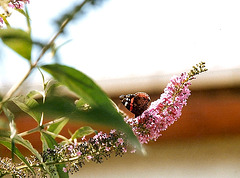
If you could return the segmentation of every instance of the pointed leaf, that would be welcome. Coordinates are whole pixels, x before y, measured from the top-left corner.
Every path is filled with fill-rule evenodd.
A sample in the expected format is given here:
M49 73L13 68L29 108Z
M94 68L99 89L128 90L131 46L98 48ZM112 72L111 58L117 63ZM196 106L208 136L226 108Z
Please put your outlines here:
M33 147L31 143L27 140L24 139L18 135L16 135L15 138L16 143L19 144L20 144L26 148L33 153L36 157L41 163L46 171L47 171L50 176L51 174L49 170L48 167L43 161L43 159L40 153L34 148Z
M123 118L116 109L113 105L111 101L107 96L95 82L87 76L81 72L73 68L67 66L56 64L48 65L40 67L49 73L57 80L64 85L68 87L71 91L75 92L78 96L87 102L91 107L91 111L87 112L78 112L79 116L83 114L88 122L95 122L112 126L126 133L126 135L131 143L143 152L143 149L137 138L134 134L129 125L124 122Z
M63 128L67 123L67 122L70 120L66 118L60 122L54 123L49 126L47 130L54 133L55 134L59 134Z
M42 162L42 157L40 153L34 148L33 147L31 143L27 140L24 139L18 135L16 135L15 138L16 143L20 144L26 148L30 151L33 153L31 154L34 154L39 160L40 161Z
M57 146L57 143L55 139L50 135L44 132L41 132L41 136L43 137L45 146L44 145L44 149L47 148L55 149L54 148L54 146Z
M35 174L34 170L33 170L28 162L18 149L16 146L15 149L12 149L12 145L10 137L10 132L6 131L0 130L0 144L4 145L6 147L10 150L13 150L13 153L22 161L26 164L33 173L34 174Z
M27 17L27 15L23 9L19 9L15 8L16 12L17 10L18 12L26 17Z
M38 103L35 99L31 98L21 95L21 96L16 97L11 100L23 111L28 114L32 117L39 123L40 123L41 117L41 112L31 111L30 108L38 105Z
M71 139L73 140L77 138L83 138L81 137L89 135L95 132L91 127L87 126L83 127L79 128L81 129L76 130L74 134L72 135Z
M94 81L87 76L81 72L73 68L67 66L56 64L52 64L54 65L47 65L40 67L42 68L49 73L57 80L64 85L68 87L71 91L75 92L78 96L84 99L89 105L93 107L96 106L103 106L101 107L108 106L112 106L111 102L107 96Z
M33 99L37 96L42 96L42 95L39 91L35 90L30 91L27 95L27 98L33 98Z
M0 130L0 139L4 141L9 141L10 143L10 137L11 133L8 131L4 130ZM3 140L4 139L6 140Z
M0 37L5 44L10 48L23 57L30 61L31 59L32 41L29 33L26 32L20 29L10 28L6 29L0 29Z
M22 162L26 164L33 174L36 175L33 169L29 163L18 149L19 148L15 147L14 152L14 153ZM11 143L10 143L7 141L2 140L0 136L0 144L4 145L4 146L10 150L12 150L12 146Z
M7 117L9 121L9 125L11 134L10 136L11 142L11 153L12 155L11 154L13 161L14 159L15 146L14 139L17 131L16 130L16 125L14 121L14 116L12 112L4 105L3 107L3 111L6 116Z

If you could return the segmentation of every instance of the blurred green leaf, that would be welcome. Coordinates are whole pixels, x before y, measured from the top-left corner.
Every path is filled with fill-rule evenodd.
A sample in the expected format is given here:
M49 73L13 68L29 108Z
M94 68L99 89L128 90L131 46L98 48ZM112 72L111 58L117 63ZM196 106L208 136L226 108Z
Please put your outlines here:
M37 96L42 97L42 95L39 91L35 90L33 90L29 92L26 96L28 98L33 98L33 99Z
M31 166L22 154L18 149L19 148L15 147L14 152L14 153L22 162L26 164L33 174L36 175L32 167ZM0 144L4 145L4 146L10 150L12 150L12 146L10 142L9 144L9 141L4 141L4 139L2 140L0 135Z
M15 144L15 139L14 139L16 135L16 126L14 120L14 115L6 106L5 104L3 107L4 108L2 108L5 115L8 118L9 122L10 132L11 136L10 134L11 144L11 154L13 155L11 155L13 160L14 160Z
M17 9L17 8L14 10L18 11L18 12L26 17L27 15L23 9Z
M48 173L50 176L51 174L49 170L48 167L43 161L43 159L40 153L34 148L33 147L31 143L27 140L23 139L21 136L17 135L15 137L15 141L16 143L21 145L28 149L28 150L32 152L32 154L36 156L36 157L41 163L45 169Z
M41 138L43 143L43 147L45 151L48 148L54 149L55 144L57 146L58 144L52 136L44 132L41 132ZM68 173L63 172L63 167L66 167L65 164L59 164L55 165L55 166L57 173L57 174L51 176L54 178L66 178L70 177L68 175Z
M20 144L26 148L30 151L37 157L40 162L42 162L42 157L40 153L34 148L33 147L31 143L27 140L23 139L21 136L17 135L16 134L15 139L16 143L19 144Z
M32 147L31 143L27 140L23 139L21 136L17 135L15 135L14 139L16 144L19 144L23 146L29 150L29 152L30 150L35 157L36 155L36 158L40 161L42 165L49 174L50 175L52 174L50 173L48 168L44 162L43 163L43 159L41 155L36 149ZM0 143L7 147L12 149L13 151L11 144L10 133L5 131L0 131L0 141L1 141ZM17 149L16 147L14 150L14 155L15 153ZM17 156L19 156L18 154Z
M92 6L92 7L98 5L100 5L101 4L103 0L82 0L84 1L79 1L79 3L75 3L72 7L64 11L64 12L65 13L60 16L59 17L56 21L57 24L60 28L61 26L66 20L66 19L70 19L68 20L71 21L75 19L75 18L79 18L80 15L84 15L87 9L88 8Z
M112 102L108 97L94 81L87 76L81 72L73 68L67 66L57 64L47 65L40 67L47 72L51 74L54 78L74 92L81 98L87 102L91 107L90 111L86 112L76 111L75 114L77 113L78 117L84 117L86 122L93 122L108 125L120 130L124 132L128 138L130 142L139 150L143 151L143 149L137 138L134 134L129 125L125 123L121 114L117 111ZM65 104L61 104L63 110L68 110L68 112L71 110L76 110L76 107L69 103L70 105ZM60 109L54 108L59 111ZM75 116L71 115L76 118L76 114ZM67 115L64 116L68 117Z
M21 96L16 97L11 100L23 111L32 117L39 123L40 123L41 117L41 112L33 111L29 109L31 108L38 105L38 102L34 99L31 97L29 97L21 95ZM36 94L36 93L33 92L27 96L32 96Z
M74 134L72 135L71 140L73 140L77 138L83 138L81 137L89 135L95 132L91 127L87 126L83 127L79 128L81 129L76 130Z
M59 87L60 85L61 87L61 84L55 80L50 80L47 84L46 88L45 89L46 97L50 96L57 95ZM60 90L61 92L61 89Z
M75 104L78 109L87 111L88 110L92 108L81 98L80 99L75 101Z
M112 104L106 94L102 91L98 85L96 85L94 81L87 76L81 72L73 68L66 66L57 64L53 64L51 65L47 65L40 67L43 69L47 72L51 74L54 78L64 85L66 86L72 91L82 98L91 106L112 107Z
M58 144L57 143L55 139L50 135L44 132L41 132L41 135L42 139L41 137L43 144L43 150L46 150L48 148L54 149L54 146Z
M51 47L51 51L52 57L53 58L55 59L55 63L56 62L60 61L60 58L61 54L59 52L61 47L62 47L71 41L72 40L68 40L66 41L58 46L57 47L54 43Z
M8 131L4 130L0 130L0 140L4 141L8 141L10 144L11 140L10 137L11 133Z
M4 113L7 118L8 118L9 122L13 121L14 119L15 118L13 113L8 109L6 105L5 106L4 104L2 108ZM15 130L14 130L15 132L17 131ZM11 132L11 134L12 134L12 133Z
M67 19L69 19L69 21L73 20L79 12L79 14L81 14L83 6L88 3L89 3L89 0L83 0L85 1L80 1L79 4L75 4L73 7L68 10L67 10L63 12L65 13L60 16L59 17L56 21L56 23L59 27L59 29L66 20Z
M7 131L0 131L0 144L4 145L6 147L10 150L22 161L29 167L31 171L35 174L35 173L25 158L18 149L17 147L13 147L15 148L13 149L11 141L12 141L11 137L10 139L11 133ZM15 138L16 143L19 143L19 140L23 140L22 139L22 138L16 135L14 138ZM24 141L20 141L22 142Z
M77 100L76 99L75 104L78 109L82 109L84 106L85 105L88 103L84 102L86 101L81 98Z
M69 120L70 119L66 118L60 122L54 123L49 126L47 130L54 133L55 134L59 134L63 128L67 123Z
M111 100L108 97L93 80L81 72L73 68L67 66L56 64L48 65L40 67L47 72L51 74L54 78L74 92L81 98L87 102L92 108L88 111L83 111L77 110L75 105L71 102L65 103L58 98L54 98L57 100L55 101L52 100L52 106L50 106L48 102L47 106L52 108L50 109L44 108L51 112L56 112L60 113L69 118L76 118L80 120L84 120L88 122L93 122L102 124L110 126L120 130L125 133L130 142L139 150L143 151L143 149L137 138L128 124L126 124L121 115L116 109L113 105ZM66 113L70 113L67 116ZM47 102L50 100L48 98Z
M6 29L0 29L0 37L5 44L10 48L23 57L29 61L31 60L31 59L32 41L29 33L26 32L20 29L13 28L10 28Z

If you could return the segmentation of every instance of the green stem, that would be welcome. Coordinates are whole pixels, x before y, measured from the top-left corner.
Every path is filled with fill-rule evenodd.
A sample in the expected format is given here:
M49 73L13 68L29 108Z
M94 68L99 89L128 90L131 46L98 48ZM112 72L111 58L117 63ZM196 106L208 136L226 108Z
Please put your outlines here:
M28 77L32 71L33 69L33 67L31 66L27 73L25 75L19 82L12 86L12 87L3 98L2 102L0 103L4 103L9 100L18 89L22 84ZM0 105L0 110L2 107L2 105Z
M45 163L47 166L52 165L62 164L70 162L72 162L79 159L79 156L76 156L68 159L66 159L59 161L47 162ZM20 165L22 166L17 166L16 169L18 170L26 168L29 168L25 165ZM41 163L37 163L32 165L30 166L32 167L42 167Z
M46 166L55 165L64 164L70 162L72 162L79 159L79 156L75 156L75 157L70 158L58 161L46 162L45 164ZM19 165L21 166L16 166L16 170L26 169L29 167L26 165ZM42 169L43 165L40 163L34 163L36 164L31 164L31 167L41 167ZM7 172L3 174L0 174L2 176L4 176L12 173L9 172ZM1 169L0 171L4 171L4 169Z
M31 64L31 65L28 71L24 77L15 85L12 86L12 87L3 98L3 99L0 105L0 109L2 108L2 104L9 100L19 88L23 83L29 76L34 68L36 68L37 65L42 58L46 52L54 43L54 42L57 38L63 31L67 24L69 23L72 18L67 18L62 24L59 30L58 31L52 38L48 43L48 44L43 47L35 63ZM84 1L83 5L84 4L88 1Z
M42 130L42 132L43 132L50 135L54 137L57 137L62 139L68 142L70 142L68 141L70 140L65 137L61 135L56 134L47 130Z
M52 124L60 122L64 120L65 119L67 119L63 117L55 120L54 120L42 125L43 126L39 126L30 130L17 134L22 137L33 133L41 130L51 125Z

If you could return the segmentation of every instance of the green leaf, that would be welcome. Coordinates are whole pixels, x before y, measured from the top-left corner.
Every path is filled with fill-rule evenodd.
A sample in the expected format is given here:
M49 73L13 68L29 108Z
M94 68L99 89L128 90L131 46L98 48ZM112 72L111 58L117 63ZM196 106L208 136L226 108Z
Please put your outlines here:
M27 17L27 15L23 9L17 9L17 8L14 10L18 11L18 12L26 17Z
M44 145L43 144L44 149L45 149L49 148L54 149L54 146L57 145L58 145L56 141L55 140L52 136L44 132L41 132L41 138ZM70 177L68 175L68 173L63 172L63 167L66 167L65 164L59 164L55 165L57 171L57 175L52 175L52 176L57 178L61 177L66 178Z
M57 80L64 85L68 87L71 91L75 92L78 96L82 98L91 106L101 106L103 107L112 105L107 96L94 81L87 76L81 72L73 68L67 66L56 64L52 64L54 65L47 65L40 67L42 68L49 73Z
M75 104L78 109L87 111L88 110L92 108L88 105L90 104L87 104L81 97L80 99L75 101Z
M55 44L51 46L51 52L53 59L54 57L56 62L60 60L59 52L58 52L60 49L62 47L71 41L72 40L68 40L58 46L55 45Z
M103 1L101 0L85 0L83 1L76 1L76 2L73 7L69 9L64 11L64 14L61 15L56 21L56 22L59 27L60 28L62 24L64 24L66 21L66 19L70 21L75 19L78 18L86 13L86 9L88 9L92 6L93 7L100 4ZM87 7L89 8L84 8Z
M30 151L37 157L40 162L42 162L42 157L40 153L34 148L33 147L31 143L27 140L23 139L21 136L17 135L16 134L15 139L16 143L19 144L20 144L26 148Z
M22 154L18 149L19 148L15 147L14 152L14 153L21 161L25 163L34 175L36 175L32 167L31 166ZM10 142L9 144L9 141L4 141L4 139L2 140L0 136L0 144L4 145L4 146L10 150L12 150L12 146Z
M0 138L2 141L4 137L5 140L3 141L9 141L10 143L10 134L12 134L8 131L4 130L0 130Z
M67 122L70 120L66 118L60 122L54 123L49 126L47 130L54 133L55 134L59 134L63 128L67 123Z
M26 94L27 98L32 98L34 99L36 96L41 96L42 98L42 95L39 91L35 90L30 91L27 95Z
M81 137L89 135L95 132L91 127L87 126L83 127L79 128L81 129L76 130L74 134L72 135L71 140L73 140L77 138L83 138Z
M69 177L68 173L63 171L63 167L67 167L66 166L65 164L58 164L57 166L56 164L57 170L57 172L59 177L55 177L58 178L69 178Z
M57 64L45 65L40 67L49 73L57 80L64 85L68 87L71 91L75 92L78 96L84 100L91 106L90 110L86 112L84 111L76 110L76 106L70 102L62 104L60 100L55 98L59 106L60 107L54 106L54 100L51 107L48 102L47 106L53 108L52 112L60 113L67 117L71 118L75 118L81 119L88 122L93 122L111 126L115 128L120 130L125 133L131 143L139 150L143 151L143 149L137 138L134 134L129 125L124 122L123 118L113 105L111 101L108 97L94 81L87 76L81 72L73 68L66 66ZM50 109L44 108L50 111ZM49 100L47 98L47 103ZM65 113L61 111L67 112ZM68 113L68 115L65 114Z
M52 174L49 171L48 167L46 165L43 161L43 159L40 153L35 149L34 149L29 141L22 138L22 137L18 135L17 134L14 138L16 144L19 144L23 146L33 153L39 161L40 161L42 165L49 174L50 175ZM11 144L10 133L5 131L6 132L0 131L0 138L1 144L2 144L12 149ZM17 149L15 146L14 153L15 153ZM19 156L18 154L17 156Z
M30 108L34 107L38 105L38 102L34 99L31 97L27 97L22 95L17 97L16 97L11 100L23 111L32 117L39 123L40 123L41 117L41 112L38 112L30 110ZM32 94L28 94L31 96L33 96L34 93L30 93Z
M34 154L39 161L40 161L44 168L48 173L50 176L51 174L49 170L48 167L43 161L43 159L40 153L34 148L33 147L31 143L27 140L23 139L21 136L17 135L15 137L15 142L18 144L20 144L26 148Z
M15 147L16 149L14 139L16 135L16 126L14 120L14 116L12 112L4 105L3 107L3 111L6 116L7 117L9 121L9 125L11 134L10 136L11 142L11 153L12 155L11 154L13 161L14 159L14 157Z
M46 97L54 95L56 95L58 91L58 87L62 85L61 84L55 80L50 80L47 84L46 88L45 89Z
M14 51L29 61L31 60L31 59L32 41L29 33L26 32L20 29L13 28L10 28L6 29L0 29L0 37L5 44Z
M58 144L57 143L55 139L50 135L44 132L41 132L41 137L43 144L43 150L46 150L48 148L54 149L54 146Z
M11 133L7 131L0 130L0 144L4 145L6 147L10 150L22 161L26 164L33 173L34 174L35 174L34 170L33 170L28 162L18 149L17 147L13 147L15 148L13 149L11 140L13 139L10 139L10 135Z

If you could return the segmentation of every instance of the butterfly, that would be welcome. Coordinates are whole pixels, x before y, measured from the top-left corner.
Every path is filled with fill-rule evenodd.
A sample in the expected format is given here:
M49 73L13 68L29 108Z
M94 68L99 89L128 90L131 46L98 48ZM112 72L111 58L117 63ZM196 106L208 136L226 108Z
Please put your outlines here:
M144 92L138 92L134 94L130 94L124 95L119 96L119 98L124 106L130 111L134 114L135 114L135 118L136 117L140 115L149 107L151 99L150 98L148 94Z

